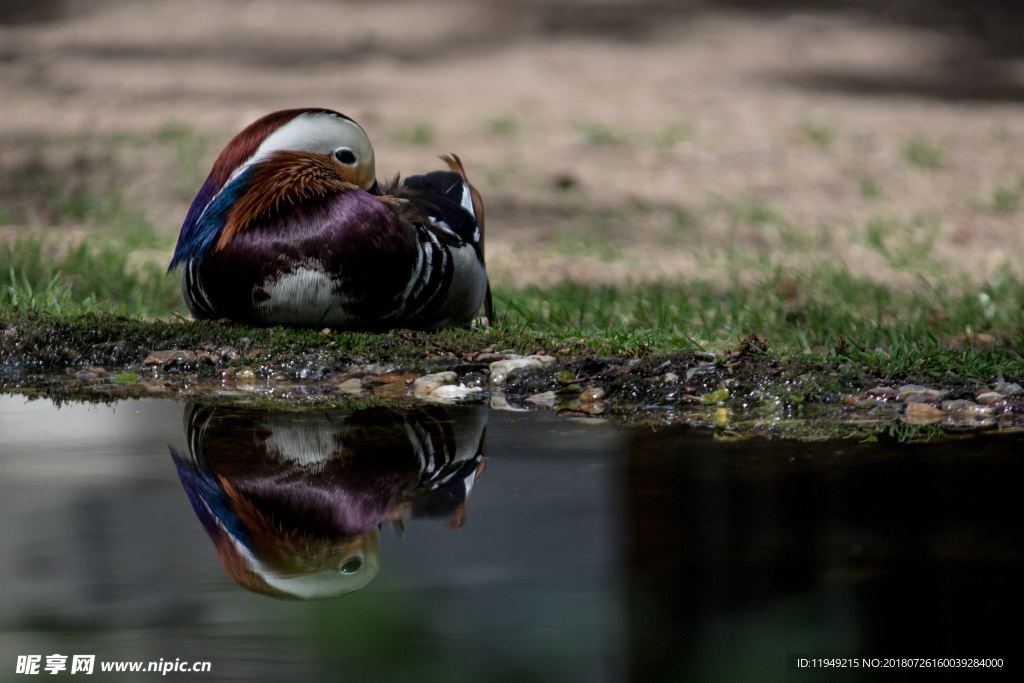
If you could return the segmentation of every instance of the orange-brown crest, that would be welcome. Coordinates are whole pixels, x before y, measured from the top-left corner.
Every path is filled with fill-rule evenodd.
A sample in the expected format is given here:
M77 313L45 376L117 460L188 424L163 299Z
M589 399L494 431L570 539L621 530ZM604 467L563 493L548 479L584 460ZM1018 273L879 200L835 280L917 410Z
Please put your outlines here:
M271 158L257 166L247 189L231 209L213 250L222 249L236 236L260 217L284 207L349 189L358 189L356 185L343 178L330 157L315 153L296 151L277 151Z

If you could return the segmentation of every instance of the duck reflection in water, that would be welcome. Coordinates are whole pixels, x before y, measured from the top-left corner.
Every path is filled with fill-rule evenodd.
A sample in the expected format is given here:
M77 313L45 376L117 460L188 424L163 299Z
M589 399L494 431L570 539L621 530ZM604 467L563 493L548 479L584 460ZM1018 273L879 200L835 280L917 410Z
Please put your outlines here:
M485 469L483 449L487 417L487 406L427 406L403 411L379 408L354 411L286 411L193 404L185 407L185 418L189 455L170 449L178 474L190 503L213 542L225 570L232 579L246 589L278 597L309 599L336 597L363 588L380 572L379 527L389 521L401 532L404 520L411 517L441 517L450 528L463 525L468 494Z

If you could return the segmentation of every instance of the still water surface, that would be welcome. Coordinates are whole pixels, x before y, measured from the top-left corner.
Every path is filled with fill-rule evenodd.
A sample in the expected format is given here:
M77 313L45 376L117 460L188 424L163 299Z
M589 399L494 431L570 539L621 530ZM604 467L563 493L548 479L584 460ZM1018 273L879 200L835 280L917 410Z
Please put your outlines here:
M788 674L788 654L920 657L1002 657L1012 663L1020 630L1003 624L1021 613L1023 437L1006 436L917 445L718 440L709 432L683 428L634 428L474 406L352 411L286 411L142 400L109 405L64 405L0 396L0 665L11 674L18 654L95 653L98 660L210 660L213 670L193 680L581 680L775 680Z

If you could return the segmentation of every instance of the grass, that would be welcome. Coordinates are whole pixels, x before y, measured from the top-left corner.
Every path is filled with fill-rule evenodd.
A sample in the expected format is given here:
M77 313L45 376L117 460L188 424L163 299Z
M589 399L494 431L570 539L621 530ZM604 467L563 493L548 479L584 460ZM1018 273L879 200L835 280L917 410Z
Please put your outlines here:
M140 223L116 240L98 238L94 243L86 241L68 246L59 244L41 235L31 235L9 243L0 243L0 309L16 307L23 310L48 312L61 315L100 311L140 316L184 312L176 278L166 275L164 263L147 258L130 259L126 256L156 246L157 241L147 223Z
M735 275L722 282L697 281L626 286L589 286L568 282L545 288L495 289L499 324L489 329L452 330L432 335L416 334L409 343L380 344L383 335L338 334L330 338L353 353L400 361L421 360L432 347L462 352L496 349L528 353L543 349L553 353L631 356L687 350L722 351L756 334L771 354L794 363L843 357L874 371L891 373L930 372L991 379L998 371L1013 377L1024 376L1024 309L1024 282L1005 272L983 286L949 282L936 289L923 280L916 287L898 288L855 278L845 272L824 267L803 273L767 269L759 281L743 284ZM0 322L32 313L50 315L79 331L66 334L67 339L106 324L115 326L114 338L128 334L180 346L212 334L210 324L148 323L93 317L97 314L166 316L183 312L176 277L164 274L162 263L145 262L130 267L116 244L78 245L53 256L40 238L28 238L0 249ZM316 348L327 342L313 330L251 330L241 327L228 335L258 339L268 353L283 347ZM894 227L881 221L876 229L879 249L886 249ZM972 340L990 339L976 348Z
M1023 377L1024 280L1006 271L980 285L940 271L933 252L944 227L939 217L922 214L909 219L878 216L856 231L855 239L881 255L894 272L916 274L913 286L895 286L853 276L824 260L799 270L783 270L764 253L738 245L726 252L726 265L714 278L615 286L565 282L550 287L494 288L499 323L492 327L429 334L397 332L381 335L342 333L324 337L311 330L254 330L239 326L182 322L174 316L184 314L177 276L164 273L172 237L158 234L144 215L123 198L116 185L90 192L84 180L105 162L99 158L78 169L79 184L62 185L54 172L10 179L14 197L31 199L49 221L14 241L0 243L0 329L18 328L19 350L56 366L75 362L98 344L121 345L136 363L144 349L222 342L262 354L329 352L344 358L422 364L433 356L486 350L628 357L682 351L729 351L756 337L759 353L814 372L847 365L859 372L968 378ZM695 241L707 222L724 216L734 237L777 243L797 254L821 247L831 230L800 225L773 203L748 197L722 203L708 215L677 206L634 200L625 204L593 207L584 197L565 201L553 219L565 222L547 238L547 249L613 262L626 258L630 220L644 219L657 226L665 243ZM183 187L195 188L206 139L185 127L168 124L155 136ZM923 137L911 139L904 151L908 163L921 168L942 168L946 146ZM602 123L573 123L580 140L587 145L617 145L635 141ZM985 209L1007 216L1019 211L1023 184L995 187ZM507 115L484 122L484 131L497 137L521 136L521 121ZM484 185L499 186L525 174L513 164L481 169ZM834 144L834 129L806 121L801 129L808 142L825 148ZM431 125L413 122L399 134L408 145L426 145L435 139ZM867 176L860 181L860 196L871 201L883 198L881 183ZM68 239L43 225L87 227L88 239ZM690 127L667 128L662 146L671 147L693 134ZM4 210L0 223L23 218L16 210ZM75 351L65 358L59 348ZM20 188L15 181L37 184Z
M865 229L865 243L884 257L893 268L900 270L913 270L917 272L924 272L938 266L930 258L940 234L941 225L935 216L919 215L908 221L900 219L875 217L868 222Z
M884 190L880 182L873 178L865 177L860 182L859 186L860 196L867 200L874 201L878 201L885 198Z
M823 150L828 150L834 147L839 138L839 132L836 127L820 121L812 120L807 119L801 122L798 128L800 134L803 140Z
M435 142L437 138L437 133L434 127L431 123L424 121L418 121L407 124L395 132L394 137L395 142L401 145L413 147L420 147L429 145Z
M604 123L589 121L574 121L570 124L582 144L595 147L623 145L626 141L626 136Z
M176 171L173 189L174 195L181 199L190 199L202 182L204 171L203 162L209 143L207 137L188 126L176 123L167 123L156 132L156 141L172 158Z
M483 124L483 130L490 135L497 137L511 138L519 135L522 130L522 123L515 115L499 115L486 120Z
M921 135L917 135L908 140L903 149L903 155L908 164L916 168L929 171L941 169L946 165L947 145L941 142Z

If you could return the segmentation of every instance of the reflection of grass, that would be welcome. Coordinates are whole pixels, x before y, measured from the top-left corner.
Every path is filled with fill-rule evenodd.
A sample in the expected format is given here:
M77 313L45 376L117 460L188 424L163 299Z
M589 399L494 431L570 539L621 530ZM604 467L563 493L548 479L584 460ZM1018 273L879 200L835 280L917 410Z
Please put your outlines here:
M904 157L908 163L915 167L925 170L936 170L944 167L946 158L946 145L923 136L914 136L905 145L903 151Z

